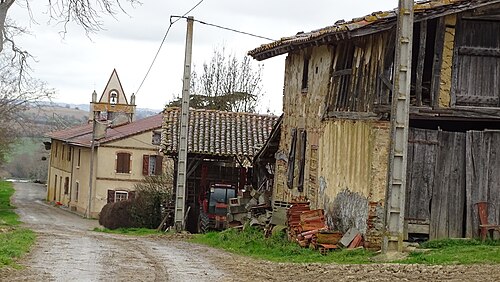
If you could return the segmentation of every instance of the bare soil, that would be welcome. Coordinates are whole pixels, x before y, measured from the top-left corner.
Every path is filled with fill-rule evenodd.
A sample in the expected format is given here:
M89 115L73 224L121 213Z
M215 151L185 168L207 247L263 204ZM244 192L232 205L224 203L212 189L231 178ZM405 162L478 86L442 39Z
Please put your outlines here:
M29 183L15 183L16 193L13 200L25 225L37 233L37 242L30 253L18 262L25 267L19 270L8 268L0 268L0 281L333 281L468 281L500 281L500 268L496 265L465 265L437 266L386 264L354 265L273 263L240 256L166 236L135 237L101 233L90 231L99 224L94 220L87 220L61 209L47 205L44 200L45 194L45 186Z

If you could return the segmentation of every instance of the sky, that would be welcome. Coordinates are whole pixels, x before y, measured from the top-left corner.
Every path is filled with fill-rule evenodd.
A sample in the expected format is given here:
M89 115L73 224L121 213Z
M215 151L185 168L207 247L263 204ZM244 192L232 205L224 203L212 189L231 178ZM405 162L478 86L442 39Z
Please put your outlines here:
M86 35L81 27L69 24L67 34L62 35L63 25L54 20L50 21L47 12L47 0L28 0L31 6L33 21L23 1L17 1L9 12L9 17L19 25L27 28L31 34L16 38L17 43L33 55L37 61L31 63L35 77L40 79L56 90L55 102L86 104L90 102L93 90L101 94L113 70L116 69L127 98L135 92L137 107L161 110L165 104L181 94L186 30L186 20L182 19L173 24L155 63L141 88L139 88L169 25L171 15L183 15L201 0L142 0L142 4L133 6L121 0L125 13L120 13L113 17L104 15L101 19L104 29L94 34ZM306 32L332 25L339 19L348 20L378 11L389 10L398 6L398 0L351 0L347 1L331 0L306 1L290 0L254 0L250 1L222 0L205 0L188 15L205 22L274 39L290 36L302 31ZM242 59L248 51L271 41L200 24L194 22L192 64L199 73L203 64L211 59L214 49L223 47L237 57ZM255 65L263 64L263 95L259 109L260 112L281 113L285 54L259 62L254 60Z

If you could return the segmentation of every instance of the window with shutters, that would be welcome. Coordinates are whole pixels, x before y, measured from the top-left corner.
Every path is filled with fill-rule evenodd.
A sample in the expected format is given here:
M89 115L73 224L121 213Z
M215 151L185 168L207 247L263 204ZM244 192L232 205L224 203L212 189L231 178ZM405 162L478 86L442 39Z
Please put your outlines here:
M143 175L146 176L157 175L161 175L162 173L162 156L154 155L143 155Z
M291 137L292 137L289 154L288 158L287 179L287 187L290 189L294 188L293 187L294 174L295 166L295 156L296 152L297 136L297 129L293 128L292 127L291 133Z
M298 176L298 182L297 187L299 192L303 192L304 186L305 163L306 151L307 135L305 130L301 130L299 135L300 135L298 148L297 152L298 166L299 170L298 171L299 175Z
M114 203L115 202L123 201L128 199L128 192L124 191L115 191L114 199Z
M119 152L121 153L117 153L116 158L116 172L119 173L130 173L131 163L131 154L129 153Z
M107 199L107 203L117 202L135 198L135 191L115 190L111 190L111 189L107 191L108 196Z

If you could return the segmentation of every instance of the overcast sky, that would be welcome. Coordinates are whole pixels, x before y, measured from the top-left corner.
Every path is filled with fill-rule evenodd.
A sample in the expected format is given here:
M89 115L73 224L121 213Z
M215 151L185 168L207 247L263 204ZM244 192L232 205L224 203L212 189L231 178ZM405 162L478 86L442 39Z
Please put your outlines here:
M89 103L94 89L101 94L113 69L116 68L127 97L136 92L158 48L168 26L171 15L182 15L196 4L200 0L142 0L143 4L135 7L125 4L123 5L128 14L120 14L115 17L102 18L105 30L87 37L81 28L71 25L64 39L61 35L62 25L55 22L48 22L45 6L48 0L29 0L32 6L35 23L30 22L28 12L22 5L25 1L20 1L11 8L10 18L20 25L27 27L33 33L17 39L19 43L36 57L37 62L32 64L35 72L35 76L45 81L57 91L55 101L78 104ZM328 26L340 19L349 20L375 11L390 10L397 6L398 0L352 0L346 1L318 0L303 1L291 0L254 0L250 1L222 0L204 0L196 9L189 14L198 20L275 39ZM161 109L166 103L181 93L186 25L186 20L181 20L173 25L157 60L143 86L137 94L136 103L141 108ZM210 60L214 48L223 46L238 57L244 56L248 51L270 41L195 23L194 28L193 55L193 63L199 70L203 63ZM263 61L264 67L263 87L265 92L260 109L262 113L268 109L277 114L281 112L284 65L285 55Z

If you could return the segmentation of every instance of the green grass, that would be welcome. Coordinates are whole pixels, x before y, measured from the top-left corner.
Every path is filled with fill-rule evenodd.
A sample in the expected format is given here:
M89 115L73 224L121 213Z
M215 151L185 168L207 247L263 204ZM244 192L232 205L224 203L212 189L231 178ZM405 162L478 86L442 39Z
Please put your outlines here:
M18 219L18 215L14 211L15 207L10 204L10 198L14 192L12 185L12 183L4 181L0 181L0 268L7 266L11 266L16 268L20 266L15 263L15 259L20 257L27 252L28 252L35 239L35 235L34 232L28 229L17 227L21 223Z
M241 231L230 229L220 232L211 232L204 234L196 234L191 241L226 250L233 253L276 262L293 262L300 263L307 262L338 263L355 264L370 263L370 259L375 253L364 250L338 250L330 252L326 255L322 255L316 250L306 248L302 248L295 243L287 241L284 236L278 235L274 235L269 238L264 238L262 232L254 228L246 228L245 231Z
M123 228L113 229L115 230L104 228L99 228L97 227L93 229L93 231L106 233L119 234L142 236L156 234L162 234L154 229L138 228Z
M422 244L422 248L432 249L431 251L426 253L411 253L407 260L402 261L402 263L437 264L439 265L454 264L500 264L500 240L488 240L484 242L473 239L469 240L453 239L430 241Z
M371 259L377 253L366 250L340 250L332 251L325 255L321 255L318 251L301 247L292 242L288 242L285 238L275 235L270 238L264 238L262 232L253 228L248 228L244 231L231 229L220 232L211 232L204 234L196 234L191 241L226 250L233 253L276 262L295 262L306 263L310 262L352 264L359 264L372 263ZM410 253L409 258L396 263L417 264L435 264L439 265L456 264L500 264L500 240L482 242L478 240L465 240L448 239L432 241L422 244L422 248L431 249L425 253Z

